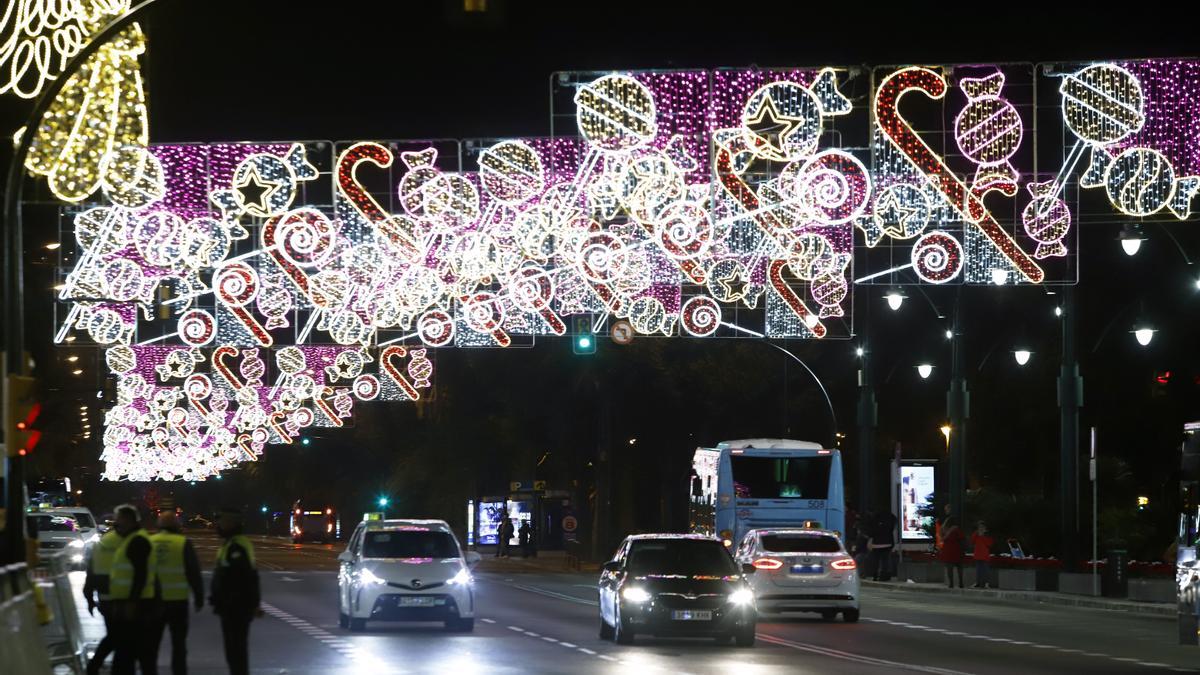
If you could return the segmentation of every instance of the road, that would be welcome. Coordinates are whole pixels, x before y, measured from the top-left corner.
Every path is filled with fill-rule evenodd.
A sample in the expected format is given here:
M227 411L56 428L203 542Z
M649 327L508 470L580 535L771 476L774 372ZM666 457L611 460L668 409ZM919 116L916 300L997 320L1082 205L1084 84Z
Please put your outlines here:
M473 634L448 634L435 624L371 624L365 633L352 633L337 626L335 557L341 547L290 543L256 537L266 616L253 624L251 658L255 673L321 674L334 673L679 673L1022 673L1105 673L1200 672L1200 649L1175 646L1175 623L1172 619L1100 610L1010 603L966 597L864 589L862 622L853 624L812 619L759 621L757 646L748 649L720 646L708 640L670 640L639 636L632 647L599 640L594 575L546 572L487 559L477 572L478 620ZM219 628L215 617L206 611L193 619L189 662L193 673L224 673ZM217 542L201 536L196 542L206 568L210 568ZM166 644L159 657L163 672L169 672Z

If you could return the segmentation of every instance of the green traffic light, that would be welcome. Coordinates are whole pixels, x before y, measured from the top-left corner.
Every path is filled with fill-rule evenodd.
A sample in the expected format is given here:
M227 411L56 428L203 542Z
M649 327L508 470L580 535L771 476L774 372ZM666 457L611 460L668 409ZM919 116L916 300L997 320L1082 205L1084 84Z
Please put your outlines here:
M306 446L311 444L311 439L307 437L305 437L301 439L301 444Z
M385 497L380 497L378 500L378 505L381 507L385 507L387 506L389 502L389 498Z

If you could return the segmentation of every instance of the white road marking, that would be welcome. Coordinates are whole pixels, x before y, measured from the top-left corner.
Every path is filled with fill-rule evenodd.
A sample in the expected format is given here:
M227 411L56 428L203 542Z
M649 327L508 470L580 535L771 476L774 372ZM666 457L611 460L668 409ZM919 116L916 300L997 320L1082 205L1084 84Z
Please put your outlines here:
M485 623L491 624L495 624L496 622L497 621L491 619L485 618L481 618L480 620Z
M578 650L583 653L590 655L596 655L596 652L587 648L579 647Z
M522 628L517 626L513 626L511 625L507 627L511 630L513 630L518 632L522 632L525 630Z
M577 647L575 644L563 641L560 641L559 644L564 647L573 649Z
M557 639L546 636L543 636L541 639L545 641L553 643L557 643L558 641Z
M757 637L760 641L818 654L838 659L866 664L920 672L933 673L944 675L967 675L959 671L918 665L865 656L805 643L797 642L758 632Z

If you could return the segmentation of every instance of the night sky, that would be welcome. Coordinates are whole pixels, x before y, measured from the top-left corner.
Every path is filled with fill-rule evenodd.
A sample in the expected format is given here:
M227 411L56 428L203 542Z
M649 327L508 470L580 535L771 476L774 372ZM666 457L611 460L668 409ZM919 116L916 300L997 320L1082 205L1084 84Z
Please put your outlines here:
M597 2L551 3L490 1L484 14L464 14L460 2L160 0L142 23L150 41L145 63L152 142L458 138L548 135L550 76L554 71L666 68L1081 60L1195 55L1194 23L1166 18L1159 9L1125 15L1093 2L1073 11L1018 8L998 2L990 12L919 3L898 3L885 9L847 3L758 2L720 3ZM1200 417L1199 294L1194 288L1200 265L1187 266L1173 244L1153 225L1141 255L1127 258L1116 242L1119 226L1082 223L1079 353L1086 386L1081 426L1101 425L1104 451L1128 460L1137 488L1170 498L1181 424ZM1055 381L1060 344L1054 297L1039 288L967 288L963 294L967 374L971 380L973 436L967 451L989 453L975 476L984 478L1011 453L1041 465L1043 478L1056 470L1058 439ZM902 312L890 313L875 287L855 289L855 309L860 326L869 310L879 387L880 445L901 442L912 456L940 453L949 357L944 328L914 288ZM833 396L841 431L853 432L856 365L853 340L813 345L794 340L789 346L813 366ZM830 434L822 403L813 409L771 413L783 423L760 434L823 438ZM1138 348L1128 330L1140 311L1161 329L1150 349ZM1200 260L1200 233L1194 221L1168 225L1191 258ZM30 104L9 98L0 103L5 129L18 127ZM32 310L29 338L43 344L51 329L46 314ZM720 363L731 346L670 346ZM1017 370L1010 352L1018 338L1036 353L1029 367ZM918 381L912 366L923 357L941 365L929 381ZM955 290L932 288L929 299L947 314ZM680 445L737 436L743 429L714 430L712 439L677 438ZM1169 369L1173 375L1164 395L1154 396L1153 377ZM811 390L803 375L792 368L786 387ZM761 376L778 383L782 360L773 360ZM29 247L48 238L27 220ZM568 350L567 344L549 341L537 349ZM462 357L449 352L439 358L446 367Z

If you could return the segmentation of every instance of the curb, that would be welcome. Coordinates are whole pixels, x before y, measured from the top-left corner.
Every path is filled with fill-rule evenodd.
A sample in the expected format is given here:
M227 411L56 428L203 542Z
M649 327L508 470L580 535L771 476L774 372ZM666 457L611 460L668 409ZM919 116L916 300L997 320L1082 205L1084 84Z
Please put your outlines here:
M1177 608L1170 604L1112 600L1083 596L1074 597L1069 595L1038 592L995 589L970 589L946 588L916 584L880 582L861 580L862 587L914 593L923 593L991 598L1010 602L1044 604L1126 612L1173 619L1177 613Z

